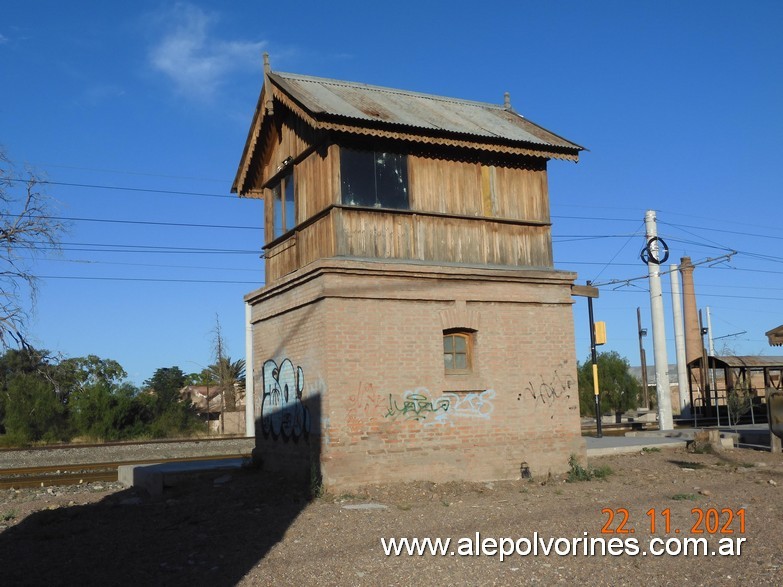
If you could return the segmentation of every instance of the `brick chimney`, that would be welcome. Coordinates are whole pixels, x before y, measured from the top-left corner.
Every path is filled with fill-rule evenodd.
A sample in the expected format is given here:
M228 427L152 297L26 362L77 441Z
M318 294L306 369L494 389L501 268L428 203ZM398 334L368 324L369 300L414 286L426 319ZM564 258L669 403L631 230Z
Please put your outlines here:
M702 346L703 342L700 330L696 301L693 274L695 268L692 263L690 257L682 257L680 261L680 271L682 278L683 312L685 338L686 356L686 360L689 364L692 360L701 358L702 354Z

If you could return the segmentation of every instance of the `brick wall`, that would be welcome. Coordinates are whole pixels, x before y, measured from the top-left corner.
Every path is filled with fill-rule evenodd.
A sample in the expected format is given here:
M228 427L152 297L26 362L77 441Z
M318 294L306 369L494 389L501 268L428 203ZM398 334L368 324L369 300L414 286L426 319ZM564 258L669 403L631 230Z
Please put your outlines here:
M292 380L291 373L301 366L302 405L310 408L310 432L297 435L278 422L279 434L271 423L257 425L258 453L270 467L302 468L316 461L327 486L334 488L369 483L423 479L435 481L517 479L523 462L535 476L565 471L570 454L584 454L579 421L570 288L573 275L550 271L496 270L328 260L275 286L247 296L253 305L255 368L259 401L270 388L284 390L283 380ZM446 375L443 360L443 329L461 327L474 330L474 364L470 374ZM280 368L286 358L292 362L274 381L268 368L266 382L261 381L265 360ZM297 418L303 412L288 402L283 409L286 417Z

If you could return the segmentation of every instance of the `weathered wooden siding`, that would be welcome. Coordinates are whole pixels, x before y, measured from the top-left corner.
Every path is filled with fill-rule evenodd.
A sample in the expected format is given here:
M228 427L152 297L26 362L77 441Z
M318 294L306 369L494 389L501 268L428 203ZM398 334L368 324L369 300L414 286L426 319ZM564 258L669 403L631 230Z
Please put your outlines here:
M297 233L297 258L299 267L306 265L320 258L332 257L335 253L334 239L334 222L330 215L326 215L296 231Z
M335 221L336 256L406 259L415 259L439 262L547 267L552 267L552 255L549 226L543 225L523 225L468 218L389 211L372 211L343 207L331 211Z
M335 191L333 170L335 166L333 160L336 156L337 148L317 149L296 165L295 176L296 223L300 224L321 212L333 203L337 203L339 193Z
M270 133L274 146L270 151L268 157L263 163L263 182L267 181L277 173L279 167L286 158L291 157L295 159L314 144L313 131L300 120L292 115L282 117L278 127L271 129Z
M291 237L276 245L267 249L265 253L265 281L268 284L298 268L297 255L297 239L296 235L292 235Z
M338 256L475 264L545 267L553 266L545 165L528 168L484 164L476 161L459 161L414 155L408 156L410 211L354 209L340 205L340 146L334 145L314 149L295 165L296 227L283 241L266 250L266 279L269 283L319 258ZM282 161L297 149L309 149L308 143L297 136L295 129L283 125L283 134L271 159ZM271 193L266 189L265 222L268 243L273 235ZM325 215L317 220L311 220L326 211Z
M492 193L495 209L494 216L501 218L549 222L549 212L547 182L545 169L536 170L494 166L489 169L492 186Z
M483 164L479 162L458 161L410 155L408 160L410 204L412 210L469 216L478 216L520 220L549 222L549 215L546 170L543 165L539 168L522 168Z
M459 215L480 216L492 214L484 214L482 207L481 188L481 166L477 163L453 161L421 157L410 155L408 159L409 185L409 192L411 209L432 212L436 212Z
M334 256L335 252L334 239L334 221L328 214L316 220L296 228L289 237L272 247L268 248L265 257L266 282L270 283L285 275L318 259Z

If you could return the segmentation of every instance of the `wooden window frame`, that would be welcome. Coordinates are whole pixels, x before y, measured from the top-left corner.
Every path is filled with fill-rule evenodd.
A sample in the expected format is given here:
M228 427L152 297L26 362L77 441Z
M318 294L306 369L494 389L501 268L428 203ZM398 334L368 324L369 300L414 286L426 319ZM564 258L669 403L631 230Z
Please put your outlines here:
M448 329L443 332L444 350L443 348L444 364L444 370L447 375L462 375L474 373L474 363L475 331L466 329ZM455 341L462 338L466 343L465 348L466 368L449 368L446 364L446 355L452 355L452 364L456 364L456 356L463 354L457 352ZM445 342L447 338L452 338L452 351L447 353L445 348L446 346Z
M271 201L272 221L271 223L273 241L291 230L296 226L296 195L294 175L294 170L292 167L289 172L285 173L270 189L272 194ZM291 185L291 192L293 206L291 211L293 218L288 218L287 191L289 185ZM277 195L278 191L280 196L280 206L278 211L277 207ZM279 235L277 228L278 215L279 213L280 229Z

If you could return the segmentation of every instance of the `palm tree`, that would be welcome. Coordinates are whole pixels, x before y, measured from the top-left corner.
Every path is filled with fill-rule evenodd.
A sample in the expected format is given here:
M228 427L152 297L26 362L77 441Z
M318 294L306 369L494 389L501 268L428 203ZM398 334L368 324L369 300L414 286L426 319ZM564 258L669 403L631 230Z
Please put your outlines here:
M214 377L220 390L225 410L230 411L235 411L237 403L237 391L243 391L245 387L245 359L240 359L233 362L229 356L218 357L217 362L209 367L209 371Z

